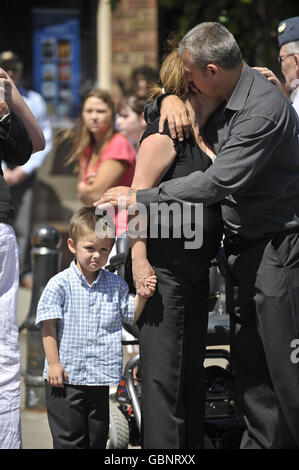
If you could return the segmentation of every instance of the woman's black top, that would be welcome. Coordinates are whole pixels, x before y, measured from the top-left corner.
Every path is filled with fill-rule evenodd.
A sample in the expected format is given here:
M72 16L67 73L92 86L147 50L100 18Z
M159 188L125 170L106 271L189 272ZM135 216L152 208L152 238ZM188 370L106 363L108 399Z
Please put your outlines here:
M212 259L217 254L222 236L222 221L221 217L220 204L216 204L208 207L201 205L186 203L174 200L169 206L168 211L171 221L167 216L167 210L161 209L165 217L161 216L161 211L157 214L151 210L147 244L148 248L153 247L157 248L157 244L167 247L170 243L172 248L177 248L184 251L184 255L192 256L200 254L200 257ZM194 136L192 133L189 138L181 142L177 139L173 140L176 156L171 166L160 182L185 176L195 171L205 171L213 164L211 159L197 144ZM191 235L195 230L199 231L202 230L203 238L203 242L201 248L197 249L186 249L186 241L192 241ZM141 143L147 137L158 132L159 122L159 118L156 118L146 129L141 139ZM191 225L188 231L183 225L184 211L185 213L185 222L189 222L190 207L192 207ZM169 128L166 122L163 134L170 136ZM199 220L199 214L201 210L203 220ZM167 230L170 224L169 237L167 237ZM172 217L173 213L176 213L176 218ZM163 154L158 157L163 159ZM178 236L181 229L181 237ZM173 212L169 209L173 208Z

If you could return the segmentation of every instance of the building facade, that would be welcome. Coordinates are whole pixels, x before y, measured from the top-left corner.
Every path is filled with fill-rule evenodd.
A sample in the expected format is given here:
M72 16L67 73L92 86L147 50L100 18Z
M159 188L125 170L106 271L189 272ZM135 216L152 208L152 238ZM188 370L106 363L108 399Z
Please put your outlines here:
M98 86L108 89L117 95L120 91L118 85L121 81L127 83L134 68L145 65L156 68L158 64L158 23L157 0L122 0L111 2L107 0L27 0L20 2L8 0L1 0L0 31L0 50L11 50L18 54L24 63L23 85L37 89L36 76L36 70L42 65L38 62L35 52L36 15L44 15L50 23L50 27L56 31L58 27L55 23L55 17L58 24L62 12L72 12L77 15L79 22L79 35L78 40L80 52L78 68L81 96L87 89ZM47 73L51 70L49 65Z

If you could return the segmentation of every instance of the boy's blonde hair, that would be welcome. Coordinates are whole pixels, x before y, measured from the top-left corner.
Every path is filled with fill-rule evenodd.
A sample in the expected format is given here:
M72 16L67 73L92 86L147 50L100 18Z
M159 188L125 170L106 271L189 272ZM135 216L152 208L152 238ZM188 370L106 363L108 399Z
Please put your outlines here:
M114 244L115 238L115 226L113 220L105 213L102 215L96 215L96 208L92 207L82 207L74 213L71 219L70 224L69 237L76 243L78 239L84 236L89 232L95 232L98 238L110 238Z

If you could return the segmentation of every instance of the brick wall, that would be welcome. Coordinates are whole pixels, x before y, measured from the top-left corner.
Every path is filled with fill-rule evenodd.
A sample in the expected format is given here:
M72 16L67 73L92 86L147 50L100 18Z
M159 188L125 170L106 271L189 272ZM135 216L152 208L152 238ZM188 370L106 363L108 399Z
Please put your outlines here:
M115 11L112 13L112 80L115 85L118 78L126 80L129 78L133 69L140 66L145 65L156 68L158 64L158 33L157 10L157 0L120 0Z

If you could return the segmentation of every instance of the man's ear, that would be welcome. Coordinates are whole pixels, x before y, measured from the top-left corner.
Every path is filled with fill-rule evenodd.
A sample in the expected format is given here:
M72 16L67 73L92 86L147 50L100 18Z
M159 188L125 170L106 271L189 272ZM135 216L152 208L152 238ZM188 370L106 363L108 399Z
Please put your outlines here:
M67 239L67 243L69 250L72 252L70 253L76 254L76 246L74 240L70 238Z
M219 72L218 66L217 65L213 63L209 63L206 68L207 68L207 73L209 77L215 77Z

